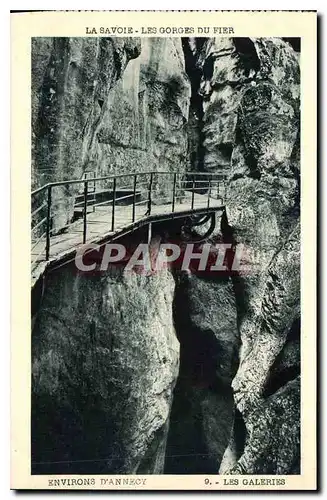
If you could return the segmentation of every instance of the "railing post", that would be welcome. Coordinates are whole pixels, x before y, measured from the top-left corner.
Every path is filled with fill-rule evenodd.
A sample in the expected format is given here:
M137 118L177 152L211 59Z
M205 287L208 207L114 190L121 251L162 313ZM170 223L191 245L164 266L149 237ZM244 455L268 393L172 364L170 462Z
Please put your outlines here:
M227 195L227 189L226 174L224 177L224 197L223 201L224 205L226 203Z
M194 208L194 204L195 190L194 192L195 188L195 177L193 174L192 190L192 194L191 209L192 211Z
M112 218L111 231L114 232L115 218L115 211L116 193L116 176L113 181L113 190L112 207Z
M84 183L84 199L83 218L83 243L84 245L86 241L87 227L87 205L88 187L88 182L87 179Z
M47 216L46 237L46 261L48 261L50 256L50 243L51 223L51 204L52 190L52 186L50 185L48 186L47 201Z
M175 206L175 198L176 186L177 174L175 171L173 181L173 192L172 207L172 211L174 214Z
M210 202L211 188L211 177L209 176L208 194L207 208L211 207L210 206Z
M148 199L148 215L152 214L151 213L152 197L152 191L153 177L153 173L151 173L150 176L149 190Z
M136 221L135 220L136 201L136 192L137 178L137 174L135 174L134 177L133 194L133 200L132 217L132 222Z

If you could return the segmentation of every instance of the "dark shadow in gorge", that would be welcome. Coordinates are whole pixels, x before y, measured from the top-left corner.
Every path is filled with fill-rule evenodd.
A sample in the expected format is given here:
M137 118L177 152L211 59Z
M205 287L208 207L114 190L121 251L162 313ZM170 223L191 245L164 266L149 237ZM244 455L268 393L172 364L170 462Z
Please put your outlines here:
M179 377L175 388L170 420L170 424L166 451L165 474L217 474L223 454L228 444L233 423L234 415L234 406L231 382L237 369L238 361L238 338L219 338L219 333L205 326L205 318L203 318L203 329L192 321L192 305L190 299L192 292L190 282L185 274L175 275L176 285L173 314L177 336L180 342L180 368ZM219 303L214 305L219 308Z
M276 392L290 381L296 379L301 373L300 361L301 339L301 322L300 318L296 318L293 323L287 335L287 338L284 347L276 358L269 372L264 390L263 397L266 399Z

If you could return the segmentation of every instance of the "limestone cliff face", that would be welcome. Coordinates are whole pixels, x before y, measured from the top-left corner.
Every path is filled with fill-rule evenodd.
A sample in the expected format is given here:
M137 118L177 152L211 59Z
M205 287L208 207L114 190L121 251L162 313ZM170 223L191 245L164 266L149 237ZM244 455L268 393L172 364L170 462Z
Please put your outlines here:
M273 411L273 400L269 406L263 402L266 384L269 384L271 368L288 340L289 331L299 318L300 294L299 177L299 71L298 59L290 44L279 39L212 39L203 44L196 63L203 69L200 88L203 98L204 167L212 171L222 170L228 179L227 219L229 227L224 236L235 245L245 245L244 262L249 265L249 272L233 278L237 301L239 326L242 344L240 352L240 366L232 384L237 406L245 421L247 432L247 451L252 445L252 415L255 410L256 418L262 418L262 432L268 413ZM284 421L284 431L279 444L282 448L290 445L284 437L293 429L293 419L297 416L296 393L294 393L294 415L291 406ZM278 456L273 464L260 461L261 472L279 472ZM242 456L243 472L254 472L245 452ZM299 435L292 443L294 455L299 453ZM293 385L289 386L287 397L292 398ZM262 404L262 416L259 409Z
M37 473L162 473L173 390L177 378L179 365L179 345L173 325L172 304L174 293L174 280L168 271L152 277L133 274L125 274L117 269L102 276L77 275L71 266L47 276L45 290L33 333L32 373L33 383L32 470Z
M142 39L141 55L129 63L122 77L111 94L107 109L98 132L98 149L93 161L100 174L148 171L185 171L188 145L187 140L186 127L188 116L190 93L190 84L186 74L182 47L180 39L152 38L154 39Z
M88 166L90 156L97 138L97 133L106 109L110 91L123 73L128 61L140 55L140 43L139 39L110 38L34 38L32 45L32 142L33 149L32 160L32 177L34 185L40 186L46 182L75 178L79 178Z
M246 421L247 436L245 446L238 461L235 462L238 450L234 448L234 456L228 455L231 449L227 450L219 473L236 474L300 474L299 444L300 434L300 376L283 385L272 395L264 400L259 408L253 411Z
M155 39L43 39L33 40L33 178L36 186L47 181L80 176L87 170L102 175L125 172L194 170L220 172L226 176L228 185L227 208L214 236L237 247L244 246L243 259L249 270L234 277L216 278L166 272L151 276L125 275L119 270L104 276L76 276L70 266L46 277L44 294L33 331L33 366L34 462L68 461L54 471L120 473L232 473L298 473L300 456L299 423L300 322L299 125L299 58L292 45L281 39ZM75 193L61 190L54 202L57 228L63 226ZM41 473L49 472L46 465L34 465ZM54 440L43 437L52 429Z

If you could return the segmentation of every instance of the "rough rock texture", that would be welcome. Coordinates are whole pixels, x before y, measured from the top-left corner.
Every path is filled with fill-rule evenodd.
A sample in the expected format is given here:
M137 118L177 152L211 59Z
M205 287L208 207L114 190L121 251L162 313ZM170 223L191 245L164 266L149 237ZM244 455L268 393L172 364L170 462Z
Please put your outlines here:
M84 38L34 38L32 44L32 186L39 187L47 182L81 178L84 171L88 169L97 138L97 133L107 106L110 91L115 83L121 76L129 60L138 56L140 52L140 39L110 38ZM54 230L63 227L72 215L72 209L77 188L74 186L54 188L52 208Z
M259 421L256 437L264 439L266 414L276 415L273 397L268 405L262 400L272 366L285 345L291 326L298 320L300 312L299 169L299 72L298 59L290 45L279 39L210 39L203 46L197 62L203 73L200 88L204 103L203 129L204 141L204 164L206 169L223 171L228 179L227 217L228 225L225 235L234 245L244 245L244 263L250 267L243 275L233 278L237 301L238 319L242 344L240 352L240 366L232 384L238 409L246 423L247 445L251 448L254 437L251 425L253 411ZM298 418L295 401L292 411L292 390L288 396L289 412L278 422L281 426L279 445L285 454L291 444L294 454L299 453L299 435L289 443L285 436L293 431L294 421ZM272 467L279 471L277 455L261 462L261 472ZM245 451L241 459L243 473L250 473L254 470ZM268 460L275 460L274 465L268 465Z
M281 122L290 124L289 119L295 118L299 105L299 69L296 55L291 47L280 39L272 39L216 38L207 40L198 52L197 65L202 71L199 92L203 99L203 130L204 164L205 170L230 169L231 153L240 140L236 133L240 114L244 111L248 114L244 120L247 136L244 141L248 148L255 147L255 137L259 143L265 129L267 140L273 127L276 133ZM289 127L290 137L283 137L283 128L279 130L279 138L282 143L277 145L277 137L272 137L273 143L260 142L269 157L270 151L274 148L274 153L282 156L284 148L292 148L294 140L291 136L297 133L297 127ZM264 115L270 117L268 126L263 119ZM192 49L197 53L199 41ZM258 90L252 87L260 84ZM250 115L253 110L254 116Z
M228 470L224 470L224 463L221 468L220 473L235 474L300 474L300 452L299 448L300 432L300 377L287 383L270 397L266 399L258 409L252 412L246 422L247 436L243 454L236 464Z
M80 177L88 165L98 130L106 109L110 91L116 82L122 75L129 60L140 55L140 41L136 38L82 38L34 38L32 42L32 98L33 182L39 186L46 182Z
M33 333L32 374L33 397L32 434L32 469L34 473L163 473L167 430L173 391L178 373L179 359L179 344L175 334L172 317L172 305L174 290L174 280L168 271L152 277L133 274L124 275L118 270L95 276L75 275L71 266L47 276L44 296Z
M122 77L111 94L107 109L98 133L99 149L99 158L95 158L94 162L100 174L112 172L168 171L184 171L186 166L187 144L186 126L188 115L190 92L190 84L184 69L185 63L180 39L151 38L142 40L141 55L129 63Z

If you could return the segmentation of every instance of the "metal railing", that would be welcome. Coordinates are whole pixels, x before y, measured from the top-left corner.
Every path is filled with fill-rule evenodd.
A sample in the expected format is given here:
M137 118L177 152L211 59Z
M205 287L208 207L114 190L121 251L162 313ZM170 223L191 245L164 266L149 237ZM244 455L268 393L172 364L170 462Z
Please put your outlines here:
M81 243L86 243L88 231L88 223L98 222L96 220L88 221L88 215L91 211L93 215L99 212L102 217L101 223L103 224L103 213L108 214L108 227L111 232L115 232L118 226L116 221L119 211L118 207L124 205L125 211L126 224L132 224L153 214L154 206L165 207L165 214L169 213L173 218L182 209L192 212L199 209L199 199L203 210L204 196L206 200L205 208L209 209L213 199L220 199L223 205L226 198L226 182L223 174L214 173L145 172L139 173L95 177L49 183L33 191L31 203L32 207L32 249L33 263L40 259L48 261L51 255L51 242L52 238L79 224L79 230L82 234ZM147 211L140 213L139 207L143 207Z

